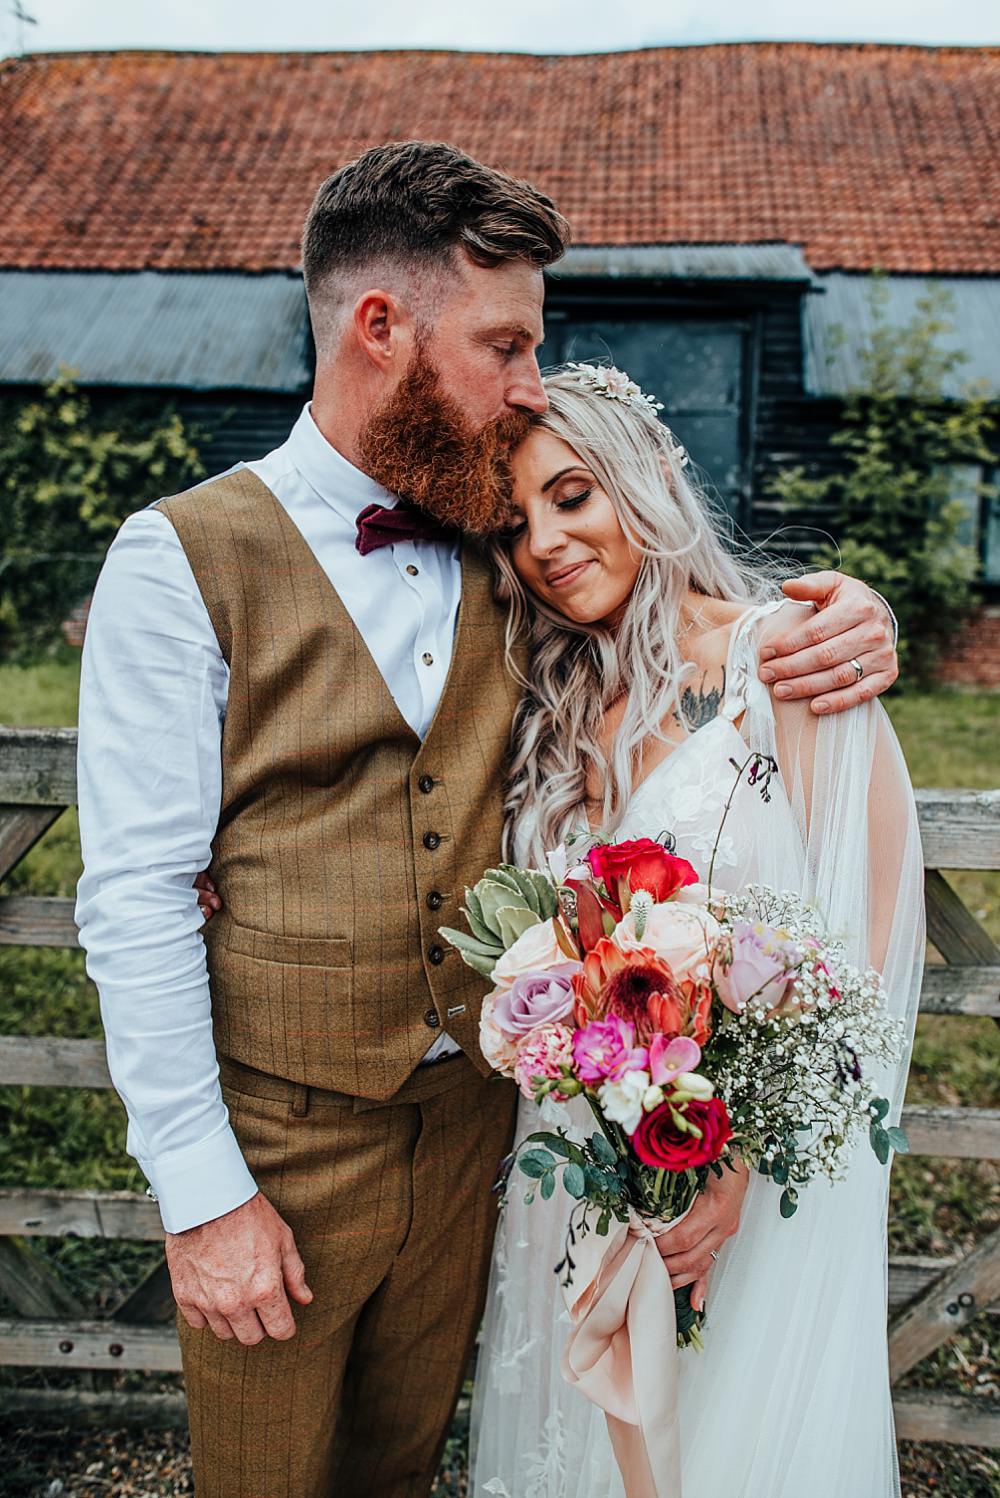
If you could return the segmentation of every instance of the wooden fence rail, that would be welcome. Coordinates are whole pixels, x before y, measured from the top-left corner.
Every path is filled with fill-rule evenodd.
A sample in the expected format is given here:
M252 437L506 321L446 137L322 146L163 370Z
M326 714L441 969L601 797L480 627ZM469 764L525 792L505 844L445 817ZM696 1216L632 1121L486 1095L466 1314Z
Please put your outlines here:
M164 1237L156 1207L147 1197L131 1192L15 1189L0 1190L0 1290L18 1314L0 1322L0 1365L88 1370L177 1371L180 1365L166 1265L161 1261L102 1319L86 1312L29 1243L32 1238L73 1236L157 1242ZM1000 792L924 790L916 792L925 867L929 935L941 959L927 967L920 1000L922 1013L992 1017L1000 1023L1000 950L943 875L954 870L1000 870ZM981 1312L1000 1301L1000 1229L962 1258L894 1257L889 1264L890 1361L894 1383ZM0 882L76 799L75 729L0 729ZM110 1084L102 1042L84 1039L0 1036L0 1085L107 1088ZM1000 1403L936 1391L896 1390L897 1433L906 1438L1000 1447ZM184 1396L87 1389L12 1389L0 1389L0 1403L9 1410L37 1413L70 1408L83 1419L138 1418L150 1423L172 1423L184 1419ZM913 1154L962 1159L1000 1160L1000 1110L910 1106L903 1113ZM0 896L0 945L73 947L78 944L71 899Z

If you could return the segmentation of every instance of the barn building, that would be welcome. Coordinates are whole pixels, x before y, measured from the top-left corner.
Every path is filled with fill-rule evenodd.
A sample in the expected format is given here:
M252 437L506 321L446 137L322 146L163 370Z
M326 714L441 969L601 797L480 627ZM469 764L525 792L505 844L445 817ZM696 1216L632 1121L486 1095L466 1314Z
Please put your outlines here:
M610 355L664 402L668 418L738 523L757 538L823 517L778 515L766 494L769 475L795 462L822 469L871 319L870 275L882 272L889 318L904 323L929 286L950 291L955 342L969 357L963 373L1000 400L1000 50L792 44L657 48L640 52L558 57L453 53L233 54L103 53L29 56L0 62L0 389L30 394L68 364L99 401L128 390L161 391L212 435L203 457L211 471L265 451L284 437L311 383L312 353L299 266L299 229L315 186L330 170L376 141L417 136L447 140L548 190L572 222L574 247L548 278L545 362ZM965 654L951 669L1000 684L1000 502L975 490L1000 472L955 471L955 495L968 497L968 535L978 549L983 607Z

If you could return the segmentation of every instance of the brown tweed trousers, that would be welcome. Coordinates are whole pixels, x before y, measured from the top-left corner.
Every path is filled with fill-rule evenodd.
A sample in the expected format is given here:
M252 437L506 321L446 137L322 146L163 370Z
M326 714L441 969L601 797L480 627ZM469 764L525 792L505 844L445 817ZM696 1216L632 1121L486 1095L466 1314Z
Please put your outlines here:
M518 690L503 661L503 625L486 560L463 548L462 597L452 663L437 714L422 744L406 723L347 611L284 508L254 474L240 469L161 504L186 553L231 674L222 746L222 804L210 871L226 903L206 931L216 1047L233 1126L259 1187L293 1228L315 1301L296 1312L297 1337L246 1348L180 1324L198 1498L412 1498L428 1493L482 1308L495 1219L490 1187L514 1129L515 1095L510 1085L491 1078L478 1046L478 1012L484 985L436 935L441 923L457 924L462 890L499 856L503 764ZM443 1027L463 1046L464 1056L420 1068L419 1061Z

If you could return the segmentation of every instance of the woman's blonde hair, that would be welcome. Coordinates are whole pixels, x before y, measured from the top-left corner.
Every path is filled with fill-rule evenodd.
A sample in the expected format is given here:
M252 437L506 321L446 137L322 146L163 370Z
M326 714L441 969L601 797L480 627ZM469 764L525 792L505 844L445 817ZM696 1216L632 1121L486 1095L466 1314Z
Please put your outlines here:
M696 668L683 660L677 641L677 623L685 595L690 589L718 599L753 603L777 596L776 568L733 551L729 521L706 498L688 468L682 467L673 436L645 402L610 399L589 388L571 368L545 374L549 408L533 424L565 441L593 474L612 503L627 538L642 558L635 585L617 629L573 623L527 591L513 567L509 545L497 538L492 545L500 599L508 604L507 653L512 670L514 644L525 638L529 649L524 698L515 719L505 807L505 854L512 857L515 829L522 826L529 839L533 860L558 843L584 802L588 770L604 785L602 827L610 830L628 802L642 745L651 738L663 737L662 726L671 710L679 711L683 681ZM599 736L606 709L625 696L628 702L609 757L600 749Z

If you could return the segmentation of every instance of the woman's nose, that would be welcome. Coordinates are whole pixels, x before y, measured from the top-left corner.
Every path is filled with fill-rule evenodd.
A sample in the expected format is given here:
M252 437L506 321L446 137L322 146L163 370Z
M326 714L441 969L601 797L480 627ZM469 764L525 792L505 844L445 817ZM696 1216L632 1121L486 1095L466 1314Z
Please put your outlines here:
M530 555L539 560L555 555L565 542L565 532L557 516L551 513L531 518L528 522L528 539Z

